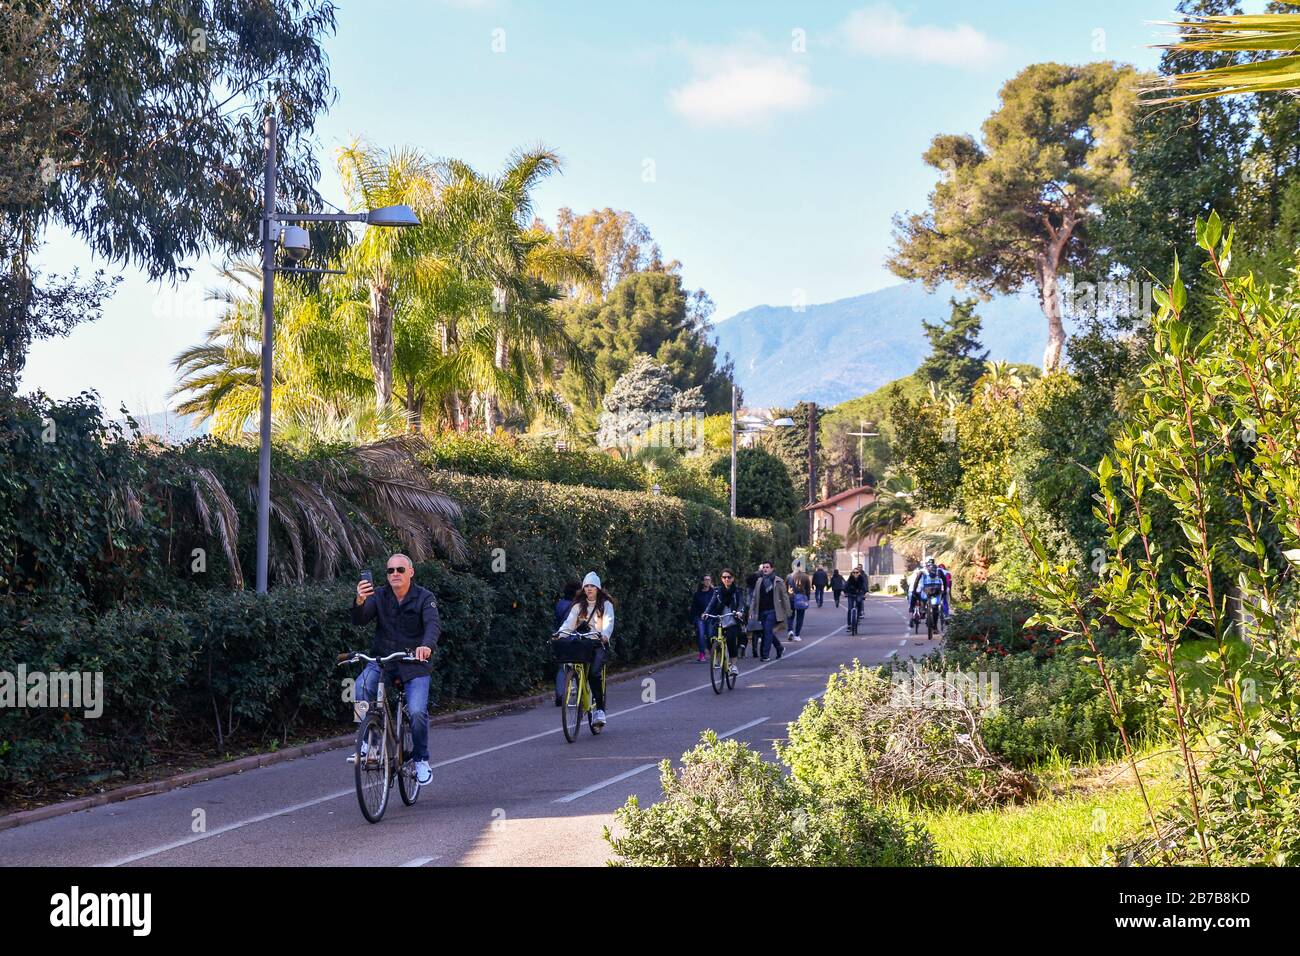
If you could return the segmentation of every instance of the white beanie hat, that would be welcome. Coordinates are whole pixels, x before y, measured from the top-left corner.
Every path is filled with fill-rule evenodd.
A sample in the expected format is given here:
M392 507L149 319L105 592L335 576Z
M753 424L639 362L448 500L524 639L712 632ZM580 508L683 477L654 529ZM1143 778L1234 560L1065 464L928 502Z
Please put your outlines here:
M600 589L601 585L601 581L598 575L594 571L588 573L583 580L583 586L592 585Z

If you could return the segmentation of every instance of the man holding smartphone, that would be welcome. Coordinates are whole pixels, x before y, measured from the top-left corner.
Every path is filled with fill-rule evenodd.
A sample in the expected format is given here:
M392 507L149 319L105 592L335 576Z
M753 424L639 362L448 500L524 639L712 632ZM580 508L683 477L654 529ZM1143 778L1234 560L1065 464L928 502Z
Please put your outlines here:
M428 760L428 701L431 678L431 654L440 637L439 615L434 594L413 582L413 562L405 554L394 554L388 559L386 569L387 585L375 589L367 573L357 584L355 603L351 610L352 623L362 625L376 619L376 630L370 655L378 657L410 649L419 662L397 661L396 670L404 685L410 721L417 779L421 785L429 783L432 775ZM378 664L368 663L356 682L355 700L372 704L376 696L380 672Z

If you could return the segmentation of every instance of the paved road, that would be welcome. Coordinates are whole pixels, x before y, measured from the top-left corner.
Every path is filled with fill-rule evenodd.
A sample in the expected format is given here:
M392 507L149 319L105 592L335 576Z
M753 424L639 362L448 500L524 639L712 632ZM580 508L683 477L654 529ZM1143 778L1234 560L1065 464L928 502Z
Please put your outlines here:
M477 721L434 727L429 741L435 776L413 808L403 807L395 792L382 824L369 826L360 815L345 750L336 750L165 793L76 813L0 832L0 865L257 865L601 865L610 855L601 831L630 794L637 793L643 805L661 797L656 764L692 748L704 728L738 738L768 754L807 701L823 692L828 674L855 658L871 664L928 650L905 630L903 599L869 599L860 636L845 634L843 611L834 609L828 596L825 609L809 609L801 644L788 644L784 659L763 665L744 658L736 690L716 696L710 688L706 664L685 663L654 673L652 689L635 680L612 686L608 696L609 725L599 738L586 732L571 746L561 735L557 708L550 704Z

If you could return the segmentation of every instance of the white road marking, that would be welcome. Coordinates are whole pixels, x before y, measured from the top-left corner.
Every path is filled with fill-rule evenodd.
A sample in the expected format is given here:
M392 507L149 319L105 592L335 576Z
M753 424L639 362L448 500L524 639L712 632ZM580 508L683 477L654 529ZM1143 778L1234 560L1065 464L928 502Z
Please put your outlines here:
M152 856L182 847L244 827L326 802L355 794L355 788L345 790L320 797L278 810L269 812L252 817L158 847L136 853L101 865L108 867L119 867Z
M654 762L641 766L563 797L556 799L553 803L569 803L609 786L627 779L657 766Z
M189 845L216 836L300 810L353 795L356 789L350 788L281 809L261 814L160 846L141 851L100 865L107 867L118 867ZM498 745L431 764L432 768L447 766L561 732L560 727L555 729L523 737ZM624 715L683 696L711 688L711 684L703 684L653 701L610 714L611 717ZM846 626L841 627L795 650L783 653L782 661L809 650L845 630ZM656 765L648 764L622 777L596 785L595 790ZM779 662L774 659L746 672L752 674ZM584 794L580 793L556 802L566 802Z
M430 857L423 857L414 859L400 865L402 868L413 867L422 867L439 858L435 856Z
M736 734L772 719L769 717L762 717L718 735L720 739L728 738Z
M820 692L811 696L806 699L806 703L812 702L821 698L828 692L824 690Z

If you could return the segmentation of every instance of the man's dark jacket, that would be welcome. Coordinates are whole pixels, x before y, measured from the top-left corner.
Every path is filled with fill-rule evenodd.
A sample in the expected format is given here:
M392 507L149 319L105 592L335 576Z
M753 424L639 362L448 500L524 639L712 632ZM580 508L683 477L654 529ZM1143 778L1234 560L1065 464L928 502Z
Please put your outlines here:
M400 650L409 650L421 645L434 649L440 637L440 624L436 601L431 591L413 583L400 603L389 586L381 586L359 607L352 601L351 618L354 624L363 625L377 619L375 636L371 646L371 656L381 657ZM432 660L423 663L403 662L398 663L398 674L404 682L420 677L432 675Z

